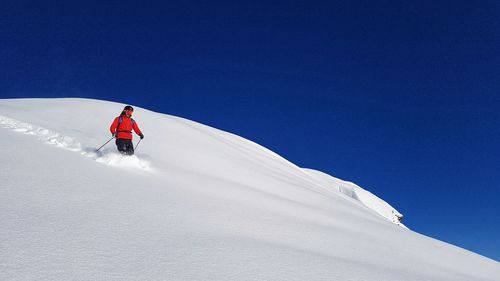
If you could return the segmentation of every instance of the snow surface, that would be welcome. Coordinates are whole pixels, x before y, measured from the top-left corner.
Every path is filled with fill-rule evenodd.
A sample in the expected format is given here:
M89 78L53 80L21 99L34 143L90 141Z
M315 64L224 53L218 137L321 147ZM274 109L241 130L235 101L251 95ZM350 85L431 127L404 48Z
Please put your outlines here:
M338 179L318 171L300 168L271 151L238 136L184 119L137 108L134 117L146 136L133 157L125 157L118 154L112 141L96 154L95 149L110 139L109 124L125 105L110 102L84 99L21 99L17 100L0 100L0 195L0 280L455 280L500 280L500 266L498 262L406 229L397 219L402 215L386 202L355 184Z

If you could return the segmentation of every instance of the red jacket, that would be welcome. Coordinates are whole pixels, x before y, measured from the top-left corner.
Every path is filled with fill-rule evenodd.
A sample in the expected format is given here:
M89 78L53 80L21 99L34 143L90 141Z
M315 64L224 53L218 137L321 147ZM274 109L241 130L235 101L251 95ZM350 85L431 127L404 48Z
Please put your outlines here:
M136 121L129 117L128 117L124 114L117 117L116 117L110 127L110 130L112 134L117 133L117 138L125 139L129 139L132 140L132 129L137 133L135 134L141 135L142 133L139 128ZM120 124L119 125L119 121L120 117L122 120Z

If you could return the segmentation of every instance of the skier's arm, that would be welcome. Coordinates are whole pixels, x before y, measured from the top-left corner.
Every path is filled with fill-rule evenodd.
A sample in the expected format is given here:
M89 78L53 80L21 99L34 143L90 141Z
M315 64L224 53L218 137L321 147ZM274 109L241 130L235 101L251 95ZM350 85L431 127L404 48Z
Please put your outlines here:
M112 135L113 133L113 136L116 132L118 124L118 117L116 117L110 127L110 131Z
M141 136L142 139L143 135L137 124L137 122L134 122L133 125L133 129L136 133L137 135Z

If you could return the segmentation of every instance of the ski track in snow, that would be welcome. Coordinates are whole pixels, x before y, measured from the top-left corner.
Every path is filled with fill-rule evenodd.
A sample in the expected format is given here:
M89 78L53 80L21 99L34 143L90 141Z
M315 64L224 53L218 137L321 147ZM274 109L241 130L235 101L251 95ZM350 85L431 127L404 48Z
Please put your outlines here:
M82 155L91 158L97 162L105 165L126 168L137 168L147 171L153 171L149 161L143 159L139 159L136 155L130 156L124 156L111 149L102 149L98 152L95 152L95 148L88 147L83 149L81 144L73 138L42 127L20 121L0 115L0 127L13 130L13 131L37 137L41 141L60 148L74 152L78 152Z

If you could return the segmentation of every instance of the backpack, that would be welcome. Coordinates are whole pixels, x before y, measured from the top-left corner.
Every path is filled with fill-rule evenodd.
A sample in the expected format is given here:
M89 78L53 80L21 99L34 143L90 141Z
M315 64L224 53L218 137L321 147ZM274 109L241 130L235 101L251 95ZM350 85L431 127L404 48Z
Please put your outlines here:
M118 120L118 124L116 128L116 132L118 133L119 132L123 132L132 133L132 131L122 131L118 130L119 128L119 127L123 121L123 119L122 115L120 115ZM132 127L135 123L135 120L132 118L130 118L132 122Z

